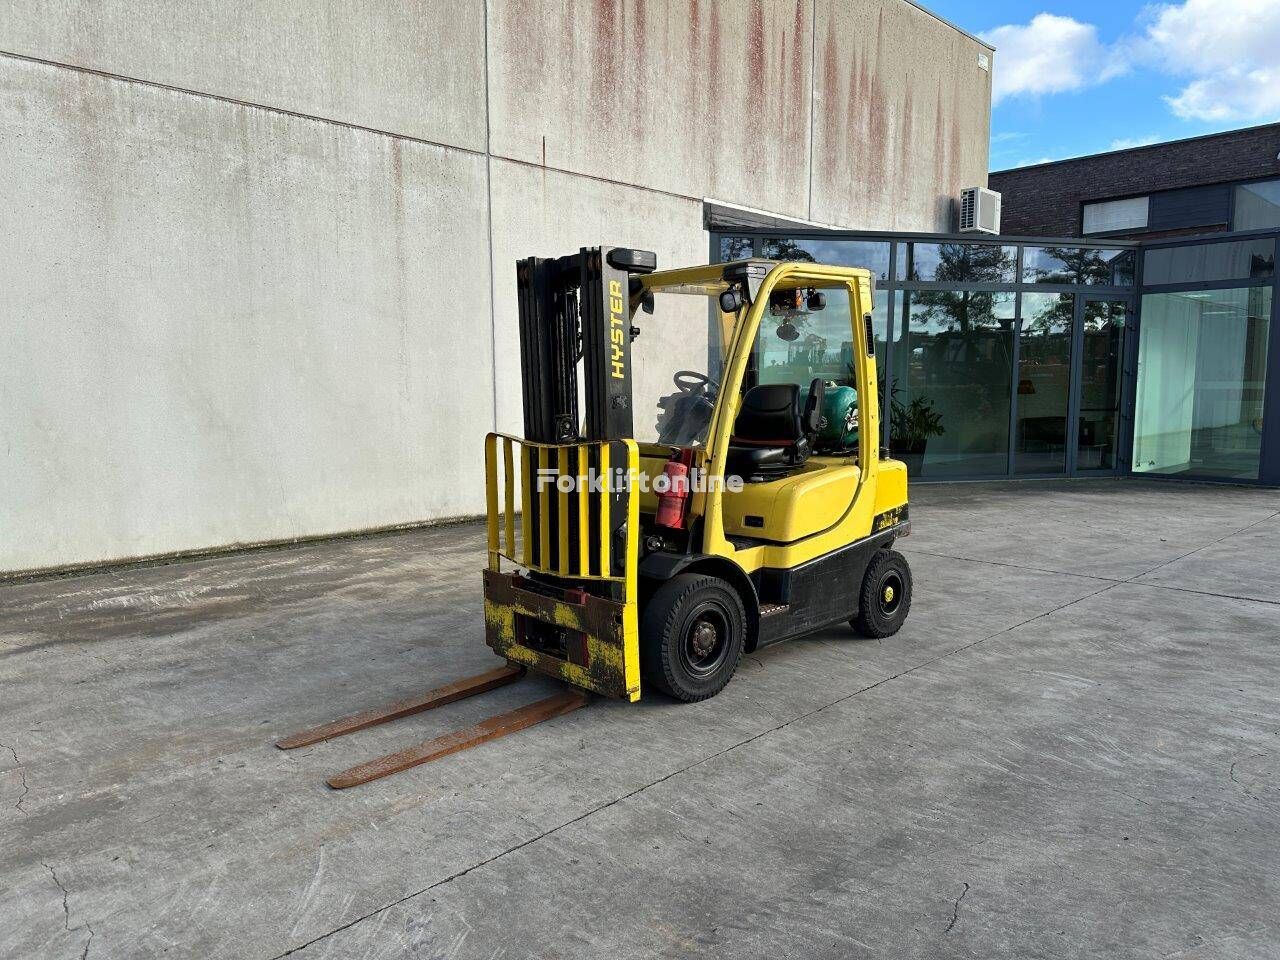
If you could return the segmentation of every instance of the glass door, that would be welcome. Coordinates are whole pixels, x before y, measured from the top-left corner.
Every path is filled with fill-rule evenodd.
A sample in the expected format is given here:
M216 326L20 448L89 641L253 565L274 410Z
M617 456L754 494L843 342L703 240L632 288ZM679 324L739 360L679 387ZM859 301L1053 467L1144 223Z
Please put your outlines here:
M1070 437L1068 430L1076 322L1076 293L1022 293L1018 343L1018 372L1014 429L1014 473L1021 475L1063 474L1068 470Z
M1126 331L1132 316L1132 306L1129 299L1081 296L1077 308L1073 398L1075 407L1073 418L1077 425L1069 468L1072 473L1115 472L1118 460L1119 420Z

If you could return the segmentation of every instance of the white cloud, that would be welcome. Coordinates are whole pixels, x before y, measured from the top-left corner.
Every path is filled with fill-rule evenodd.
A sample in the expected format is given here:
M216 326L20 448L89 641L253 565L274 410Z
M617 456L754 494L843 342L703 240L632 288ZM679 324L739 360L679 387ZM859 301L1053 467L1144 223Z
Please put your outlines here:
M1182 4L1154 6L1145 11L1145 33L1133 47L1133 54L1173 74L1192 77L1177 95L1163 98L1176 115L1183 119L1209 121L1260 121L1280 118L1280 4L1273 0L1186 0Z
M1079 90L1105 81L1125 71L1125 61L1098 40L1096 26L1055 14L1039 13L1026 24L1002 25L981 35L996 47L993 81L993 104L1011 96L1034 96Z
M1209 121L1268 120L1280 117L1280 68L1261 68L1254 70L1234 69L1191 82L1177 96L1164 98L1174 113L1182 119Z
M1046 155L1038 158L1025 158L1019 161L1015 166L1022 167L1052 163L1064 158Z
M1162 139L1159 135L1151 134L1149 135L1131 138L1121 138L1112 140L1109 146L1108 150L1123 150L1153 144L1158 142Z
M1280 6L1273 0L1187 0L1179 5L1157 5L1144 12L1147 20L1146 40L1172 69L1199 74L1236 67L1244 63L1262 64L1275 62L1280 54Z
M1163 98L1171 111L1181 119L1216 122L1241 121L1263 122L1280 118L1280 0L1184 0L1180 3L1158 3L1144 9L1132 34L1111 45L1100 42L1096 25L1049 13L1039 13L1027 23L1002 25L981 35L996 48L993 82L993 104L1007 98L1079 91L1108 81L1139 63L1184 80L1178 93ZM1113 150L1141 144L1125 139L1113 144Z

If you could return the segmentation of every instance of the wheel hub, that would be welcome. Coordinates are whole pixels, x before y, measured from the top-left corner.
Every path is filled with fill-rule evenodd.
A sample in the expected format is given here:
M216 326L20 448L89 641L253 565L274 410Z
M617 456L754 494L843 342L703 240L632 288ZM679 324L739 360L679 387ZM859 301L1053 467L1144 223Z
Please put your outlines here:
M880 594L880 604L882 612L887 615L892 615L899 608L903 595L904 585L899 575L895 572L891 572L881 581Z
M691 638L691 645L693 653L698 657L706 657L714 650L718 635L714 625L701 620L694 628Z

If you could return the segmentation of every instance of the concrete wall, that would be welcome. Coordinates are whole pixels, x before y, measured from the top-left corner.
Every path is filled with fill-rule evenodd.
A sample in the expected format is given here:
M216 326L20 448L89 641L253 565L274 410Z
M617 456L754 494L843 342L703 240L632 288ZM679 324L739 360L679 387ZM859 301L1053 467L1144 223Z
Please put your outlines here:
M875 0L818 0L815 77L813 173L810 220L869 229L947 231L956 229L952 207L962 187L987 185L992 54L989 48L910 3Z
M219 4L176 4L168 0L0 0L0 229L11 245L0 265L0 439L0 574L386 526L475 513L483 509L481 435L494 426L519 428L520 411L513 275L515 258L607 241L654 248L664 266L705 260L702 197L858 228L949 228L941 200L986 170L987 76L975 64L980 45L903 0L364 0L356 3L234 0Z

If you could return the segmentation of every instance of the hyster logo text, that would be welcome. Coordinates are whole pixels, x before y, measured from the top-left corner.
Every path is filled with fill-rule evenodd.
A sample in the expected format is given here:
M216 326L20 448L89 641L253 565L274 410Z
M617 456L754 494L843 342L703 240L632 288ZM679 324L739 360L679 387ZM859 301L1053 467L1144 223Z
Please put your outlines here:
M626 332L623 317L624 304L621 283L616 280L610 280L609 287L610 324L612 368L612 378L617 379L624 379L626 375L624 351Z

